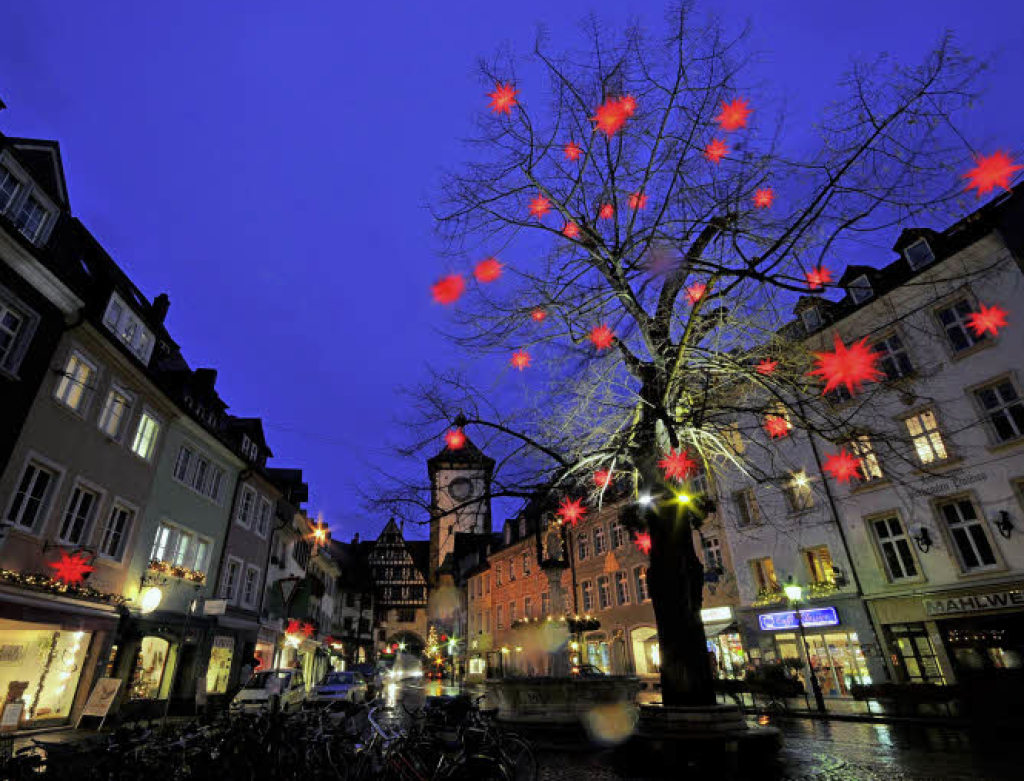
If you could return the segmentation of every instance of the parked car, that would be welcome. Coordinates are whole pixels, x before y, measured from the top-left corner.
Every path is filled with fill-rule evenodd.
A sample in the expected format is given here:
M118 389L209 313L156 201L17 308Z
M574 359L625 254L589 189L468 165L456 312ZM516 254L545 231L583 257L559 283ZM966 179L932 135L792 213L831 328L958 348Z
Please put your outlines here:
M321 683L313 688L306 700L306 705L325 705L340 701L355 703L366 702L370 697L369 687L363 675L354 671L341 672L335 671L327 674Z
M292 712L300 709L306 697L306 693L302 671L294 669L276 669L256 672L235 696L231 704L231 712L256 712L267 709L273 712L281 711Z
M588 664L584 664L582 665L574 666L572 669L572 675L585 678L604 677L606 674L596 666Z

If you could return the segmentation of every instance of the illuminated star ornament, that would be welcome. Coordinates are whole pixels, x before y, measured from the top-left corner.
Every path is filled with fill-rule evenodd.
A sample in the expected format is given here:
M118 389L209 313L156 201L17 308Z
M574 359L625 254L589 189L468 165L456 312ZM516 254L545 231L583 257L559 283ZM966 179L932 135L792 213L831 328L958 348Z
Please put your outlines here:
M994 336L998 334L999 329L1007 325L1007 312L998 306L989 307L982 304L979 312L973 313L967 319L968 326L974 331L975 336L980 337L989 332Z
M852 395L863 383L881 378L882 374L876 365L879 357L867 343L867 337L846 347L838 335L834 335L834 352L813 353L816 360L816 368L809 374L818 376L826 380L824 391L826 393L841 385L845 386Z
M615 212L614 205L610 203L606 203L601 206L599 213L599 217L602 219L610 219L614 217Z
M601 488L606 488L610 485L612 478L612 473L608 470L601 469L594 472L593 478L596 485Z
M646 532L636 533L634 539L634 543L639 550L646 555L650 553L652 545L650 534Z
M832 276L831 271L827 268L820 266L805 273L808 286L811 290L816 290L821 288L832 281Z
M774 360L766 359L762 359L756 366L757 373L764 375L770 375L777 369L779 362Z
M590 340L598 350L605 350L612 346L614 338L614 333L607 325L603 324L593 328L589 336Z
M54 579L62 581L66 584L71 585L81 583L85 575L96 569L88 563L87 554L83 552L75 553L70 555L62 551L60 561L47 563L49 567L55 568Z
M565 497L560 504L556 514L563 523L567 523L574 526L583 519L587 512L587 508L584 507L581 500L571 500Z
M580 232L579 226L574 221L568 221L562 229L562 233L568 238L573 239L579 236Z
M628 202L630 209L635 211L645 208L649 196L639 191L630 194Z
M285 630L285 633L291 635L298 635L301 631L301 623L296 619L289 619L288 623Z
M707 286L705 283L694 283L687 287L686 291L686 295L691 305L695 305L698 301L702 299L706 292Z
M546 311L542 308L536 308L532 310L531 315L532 320L539 323L544 321L546 319L547 315Z
M657 465L664 470L666 479L672 479L678 481L682 481L696 471L697 464L689 455L685 449L677 452L675 449L671 449Z
M465 281L461 275L457 274L452 274L442 278L431 287L431 292L434 299L437 303L448 305L457 301L461 296L465 288Z
M511 114L511 109L518 104L515 97L519 92L509 83L496 83L494 91L487 94L491 99L490 108L494 114L498 114L502 113Z
M1011 178L1016 171L1024 169L1024 165L1014 165L1012 158L1003 152L998 151L989 156L976 156L975 160L976 166L962 177L970 180L966 189L976 188L978 198L980 198L997 187L997 186L1009 191Z
M465 434L461 428L454 428L445 433L445 439L447 447L452 450L458 450L465 446L466 439Z
M728 131L736 130L747 125L747 118L752 111L748 107L748 102L738 98L729 103L722 101L720 113L714 118L723 130Z
M573 161L578 160L581 154L581 148L574 142L570 142L564 146L564 155L566 159Z
M792 426L784 417L777 415L767 415L764 422L764 427L766 431L772 439L780 438L788 436Z
M596 124L596 130L603 132L610 137L620 130L630 116L635 112L636 100L631 95L623 98L609 98L595 110L595 116L591 118Z
M859 477L859 460L843 449L837 454L829 454L822 468L831 474L839 483L848 483L853 477Z
M530 366L531 362L531 357L528 351L523 350L513 352L510 362L513 367L520 371L521 371Z
M304 622L301 626L301 634L307 638L311 637L314 633L314 628L312 624Z
M490 257L477 263L474 269L474 275L477 280L482 283L488 283L497 280L501 275L503 266L496 258Z
M715 139L705 147L705 157L712 162L717 163L728 153L728 148L723 140Z
M760 209L770 207L774 200L774 194L772 188L756 189L753 199L755 207Z
M550 201L542 195L538 195L529 205L529 213L541 220L551 208Z

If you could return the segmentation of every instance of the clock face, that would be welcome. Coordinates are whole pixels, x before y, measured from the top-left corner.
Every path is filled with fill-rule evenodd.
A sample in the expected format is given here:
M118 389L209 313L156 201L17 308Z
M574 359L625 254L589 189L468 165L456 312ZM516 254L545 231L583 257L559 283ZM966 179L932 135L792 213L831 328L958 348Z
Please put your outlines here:
M451 481L448 487L448 491L451 497L458 501L463 501L469 498L473 495L473 485L470 479L463 477L459 477Z

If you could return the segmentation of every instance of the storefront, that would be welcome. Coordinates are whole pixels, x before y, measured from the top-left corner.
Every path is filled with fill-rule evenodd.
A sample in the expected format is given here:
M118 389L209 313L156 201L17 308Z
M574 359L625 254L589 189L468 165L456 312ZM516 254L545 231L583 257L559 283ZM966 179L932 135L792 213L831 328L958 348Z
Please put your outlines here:
M235 637L228 635L217 634L212 638L210 657L206 675L206 694L223 694L227 693L231 676L232 663L235 653Z
M274 653L278 640L279 634L279 630L269 626L261 626L258 631L254 654L255 659L259 662L254 671L269 669L274 665Z
M727 606L702 609L701 614L708 651L714 674L720 678L739 678L744 676L747 663L742 641L732 608Z

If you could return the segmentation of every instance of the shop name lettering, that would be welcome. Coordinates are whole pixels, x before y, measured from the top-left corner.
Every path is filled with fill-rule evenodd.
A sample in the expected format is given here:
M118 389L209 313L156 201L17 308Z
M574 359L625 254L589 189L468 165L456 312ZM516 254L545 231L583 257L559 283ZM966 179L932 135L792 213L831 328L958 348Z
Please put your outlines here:
M947 476L922 479L923 488L912 488L913 492L921 496L932 496L944 493L976 483L985 481L989 475L981 472L970 473L956 472Z
M925 600L926 612L930 615L941 615L955 613L971 612L1024 606L1024 591L1009 591L977 595L973 595L934 600Z

